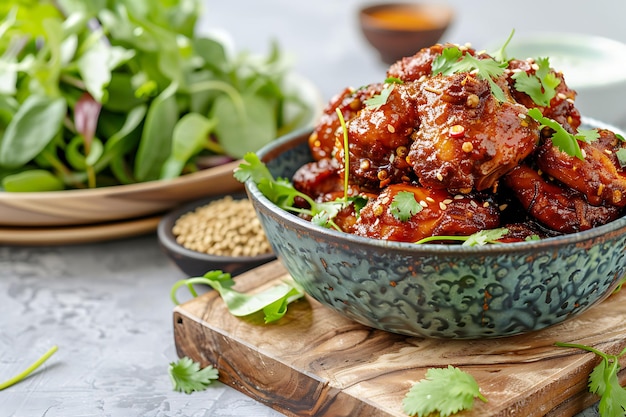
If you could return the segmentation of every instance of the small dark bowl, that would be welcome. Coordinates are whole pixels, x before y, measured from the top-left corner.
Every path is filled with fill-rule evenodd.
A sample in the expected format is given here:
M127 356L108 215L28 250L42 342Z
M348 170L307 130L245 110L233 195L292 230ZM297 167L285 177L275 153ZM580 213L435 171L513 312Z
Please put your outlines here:
M411 56L423 48L436 44L454 19L454 10L449 6L441 4L419 3L385 3L366 6L359 10L359 22L362 33L368 42L378 51L383 62L387 64L391 64L404 57Z
M257 256L220 256L203 253L186 248L176 242L172 229L177 219L186 213L190 212L215 200L222 199L224 195L212 197L198 200L178 208L164 216L159 223L157 230L158 240L162 249L184 273L191 277L202 276L207 272L213 270L220 270L234 276L242 273L276 259L274 252ZM248 198L245 193L232 194L234 199Z
M317 301L347 317L367 326L405 335L457 339L475 339L511 336L542 329L577 316L608 297L626 274L626 216L605 225L583 232L535 241L479 246L416 244L371 239L323 228L282 210L265 197L251 180L246 185L248 193L275 253L296 282ZM257 153L275 176L290 178L298 167L312 160L308 145L309 132L294 133L271 143Z

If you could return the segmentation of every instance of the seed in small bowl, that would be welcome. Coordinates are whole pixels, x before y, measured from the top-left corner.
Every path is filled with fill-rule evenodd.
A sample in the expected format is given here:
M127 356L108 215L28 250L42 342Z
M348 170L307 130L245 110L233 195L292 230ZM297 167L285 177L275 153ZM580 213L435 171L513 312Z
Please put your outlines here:
M170 213L161 220L158 229L159 244L181 270L191 276L200 276L211 270L219 270L235 275L275 259L275 256L252 206L245 193L219 196L194 202Z

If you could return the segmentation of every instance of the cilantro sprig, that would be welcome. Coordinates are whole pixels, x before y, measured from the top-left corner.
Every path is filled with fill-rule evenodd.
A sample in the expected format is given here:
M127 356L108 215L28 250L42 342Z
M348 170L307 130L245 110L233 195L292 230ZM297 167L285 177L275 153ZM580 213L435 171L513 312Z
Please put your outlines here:
M624 417L626 410L626 389L619 384L618 373L620 369L619 360L626 352L626 347L618 355L610 355L592 347L580 344L556 342L555 345L561 347L576 348L592 352L602 358L601 362L593 369L588 378L588 386L589 392L600 396L599 408L599 412L602 417Z
M571 156L584 160L584 156L578 142L583 142L590 143L598 139L599 133L595 130L579 130L577 134L570 134L561 124L554 120L544 116L539 109L534 108L528 110L528 116L540 123L542 128L547 126L553 130L554 132L551 138L554 145L560 150Z
M551 101L556 95L556 89L559 85L561 81L551 70L548 58L538 58L536 61L538 68L533 75L523 71L517 72L511 76L515 81L515 86L516 90L526 93L537 104L545 107L549 106Z
M507 62L503 61L497 61L493 58L479 59L470 54L463 51L458 46L451 46L443 49L441 54L434 58L432 65L432 74L450 75L462 72L474 73L480 79L485 80L489 83L492 94L498 101L503 102L508 101L504 92L493 80L501 76L507 66Z
M170 296L175 305L179 304L176 294L180 287L187 286L193 297L198 297L193 285L202 284L210 286L220 294L231 314L237 317L242 317L263 311L265 323L277 321L286 314L288 304L304 296L304 291L293 281L285 282L271 287L259 293L253 294L247 294L236 291L232 287L236 284L230 274L217 270L207 272L203 277L196 277L180 280L173 285Z
M423 210L423 206L417 202L413 193L408 191L399 191L394 197L390 205L390 212L395 218L403 222L407 221L414 215L422 211Z
M403 409L408 415L421 417L430 416L437 412L440 417L446 417L457 413L463 410L473 409L474 399L478 398L485 402L489 401L481 393L478 385L473 376L449 364L447 368L432 368L428 369L424 379L413 385L403 400Z
M488 244L494 244L499 243L498 240L505 236L510 231L506 228L497 228L493 229L486 229L467 236L430 236L415 242L415 244L422 244L437 241L462 241L464 246L480 246Z
M211 365L201 368L199 363L185 356L176 361L169 364L168 372L175 391L182 392L189 394L195 391L201 391L206 389L213 381L218 379L219 375L218 370Z
M313 223L340 231L342 230L333 220L340 210L364 198L359 196L341 199L323 203L317 202L309 196L295 189L293 185L289 180L282 178L275 179L271 173L255 153L250 152L245 155L242 162L234 172L234 177L239 181L244 183L248 180L254 181L261 192L266 197L280 208L294 213L307 215L311 217ZM303 208L295 206L295 199L299 197L308 203L309 208Z

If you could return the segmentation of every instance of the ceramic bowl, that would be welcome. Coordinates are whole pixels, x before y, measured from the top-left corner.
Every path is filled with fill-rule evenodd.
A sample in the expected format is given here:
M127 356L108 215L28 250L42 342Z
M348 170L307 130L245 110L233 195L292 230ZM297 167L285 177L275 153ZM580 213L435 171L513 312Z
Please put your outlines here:
M624 96L626 96L626 73L623 69L626 65L626 44L612 39L578 33L551 33L546 32L514 36L506 50L508 56L523 59L527 58L550 57L550 62L552 67L563 72L568 86L577 91L576 105L582 114L623 128L626 127L626 108L622 105Z
M186 248L177 242L172 229L177 220L182 216L217 199L221 199L225 195L219 195L208 198L199 199L175 209L163 217L160 221L157 228L157 234L160 247L177 266L182 271L190 277L202 276L207 272L213 270L220 270L234 276L276 259L275 253L271 253L255 256L221 256L204 253ZM247 198L246 193L242 192L231 194L234 199Z
M453 20L454 10L449 6L436 3L421 3L417 2L405 3L385 3L368 5L363 7L359 10L359 22L360 28L365 38L378 52L383 62L387 64L391 64L404 57L413 55L421 49L434 44L441 38Z
M251 181L247 181L246 189L275 252L287 270L309 295L324 305L362 324L387 331L412 336L459 339L478 339L511 336L538 330L575 317L608 297L626 273L626 217L588 231L541 240L497 245L468 246L427 244L421 245L370 239L319 227L279 208L268 200ZM275 177L291 177L298 167L312 160L307 142L310 131L288 135L257 152Z

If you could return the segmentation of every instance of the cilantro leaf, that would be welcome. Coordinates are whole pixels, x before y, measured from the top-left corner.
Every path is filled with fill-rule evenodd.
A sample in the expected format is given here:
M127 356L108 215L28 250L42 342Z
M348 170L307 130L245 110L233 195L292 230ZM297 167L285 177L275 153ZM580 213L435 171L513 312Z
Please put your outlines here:
M445 75L450 75L454 73L452 69L454 64L462 58L463 53L456 45L451 47L447 47L442 50L441 54L435 57L432 62L431 69L432 75L436 75L440 74Z
M425 378L413 385L403 400L403 408L406 413L412 416L428 416L436 412L442 417L446 417L463 410L469 410L473 407L474 399L477 397L483 401L487 402L486 398L481 394L476 380L469 374L449 364L447 368L429 368Z
M562 151L571 156L584 160L584 157L578 142L579 138L584 141L586 137L584 131L577 136L571 134L564 129L563 126L554 120L543 116L543 115L539 109L534 108L528 110L528 116L539 122L542 126L546 126L552 129L554 132L552 136L552 143Z
M415 242L415 244L421 244L436 241L463 241L465 246L473 246L498 243L498 240L506 235L510 231L506 228L498 228L492 229L482 230L471 235L465 236L429 236L420 240Z
M492 229L482 230L469 236L463 244L465 246L479 246L484 245L489 243L493 243L500 239L508 233L508 228L498 228Z
M626 168L626 149L620 149L616 152L616 156L620 165L621 168Z
M492 93L497 100L501 102L506 101L506 96L501 88L494 82L494 78L497 78L502 75L507 64L506 62L498 62L492 58L484 59L479 59L468 53L464 53L457 47L449 47L443 49L441 54L433 59L432 70L433 75L439 74L446 75L462 72L475 73L479 79L485 80L489 83Z
M536 60L538 68L532 75L523 71L513 74L512 77L515 81L515 87L518 91L526 93L538 105L546 107L550 105L550 101L556 96L556 89L560 83L560 79L550 70L549 58L540 58Z
M407 221L414 215L422 211L424 207L417 202L413 193L408 191L399 191L394 197L390 205L390 212L395 218L403 222Z
M173 302L178 306L179 302L176 297L176 292L181 286L186 285L193 296L198 296L192 285L197 284L204 284L210 286L219 293L231 314L238 317L247 316L262 311L265 315L265 323L273 322L283 317L287 310L287 304L304 296L304 291L293 281L282 283L268 288L261 292L253 294L245 294L232 289L235 283L230 274L217 270L207 272L203 277L194 277L178 281L172 288L170 295Z
M170 362L168 370L174 391L182 392L189 394L194 391L201 391L206 389L214 380L218 379L218 370L214 368L210 365L201 369L199 363L192 360L188 357L182 357L176 362Z
M395 87L396 83L391 83L386 85L380 93L373 96L365 100L366 107L369 109L373 109L375 110L379 109L382 105L386 104L391 93Z
M576 348L592 352L603 359L591 372L588 379L588 386L589 392L600 396L599 408L599 412L602 417L624 417L626 409L626 389L621 386L618 378L618 374L620 370L619 358L626 353L626 349L622 350L618 355L609 355L592 347L580 344L556 342L555 346Z

